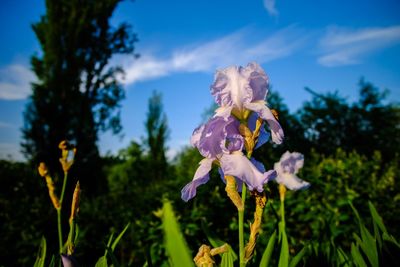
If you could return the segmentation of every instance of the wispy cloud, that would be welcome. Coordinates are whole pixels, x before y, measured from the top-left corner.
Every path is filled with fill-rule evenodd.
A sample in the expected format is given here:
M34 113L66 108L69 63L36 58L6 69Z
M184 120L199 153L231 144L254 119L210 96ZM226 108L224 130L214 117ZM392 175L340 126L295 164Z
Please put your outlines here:
M265 7L270 16L276 17L279 14L276 8L276 1L274 0L263 0L264 7Z
M248 29L243 29L217 39L202 43L192 44L178 48L171 52L168 56L162 57L158 57L148 53L143 53L142 57L125 66L126 73L125 80L125 84L133 84L139 81L149 80L169 75L180 72L209 72L219 68L234 64L245 64L251 61L256 61L259 63L264 63L291 55L300 47L306 38L299 29L294 26L290 26L269 35L256 33ZM267 36L262 38L261 34Z
M15 125L8 123L0 121L0 129L3 128L15 128Z
M5 66L0 68L0 99L12 100L23 99L27 98L30 93L30 82L35 81L35 77L33 73L26 67L22 65L18 64L10 64L12 65Z
M330 28L320 41L320 46L324 54L318 58L318 63L324 66L330 67L346 65L358 64L362 62L363 57L378 50L400 43L400 25L393 26L385 27L368 28L353 30L341 28Z

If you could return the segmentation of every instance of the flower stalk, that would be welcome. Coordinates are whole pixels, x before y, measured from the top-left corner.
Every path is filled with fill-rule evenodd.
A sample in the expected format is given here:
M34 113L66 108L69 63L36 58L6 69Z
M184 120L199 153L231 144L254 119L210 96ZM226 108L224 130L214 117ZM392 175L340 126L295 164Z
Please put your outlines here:
M254 195L256 204L256 209L254 213L254 220L252 224L250 226L250 235L249 240L245 247L245 254L244 258L246 263L250 260L253 255L254 249L255 249L256 241L260 231L261 227L262 217L265 205L267 200L265 192L260 193L255 191L251 193Z

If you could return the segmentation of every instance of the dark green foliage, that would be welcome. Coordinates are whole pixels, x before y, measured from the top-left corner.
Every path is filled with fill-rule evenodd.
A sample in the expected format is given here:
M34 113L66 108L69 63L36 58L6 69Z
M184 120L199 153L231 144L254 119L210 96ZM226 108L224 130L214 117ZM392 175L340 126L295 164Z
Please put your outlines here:
M385 159L390 159L400 152L400 108L398 104L394 103L385 104L385 98L388 91L382 92L372 84L361 79L360 84L360 95L358 101L350 104L342 97L337 93L322 95L316 93L310 89L306 88L313 96L311 102L306 102L300 112L299 121L304 129L309 148L313 148L318 152L328 155L334 153L338 147L348 152L354 150L364 155L372 156L375 150L379 150ZM302 152L309 152L309 149Z
M35 261L42 236L53 236L52 242L57 242L57 235L56 228L51 228L50 225L54 224L56 216L49 199L48 193L44 179L36 173L36 168L23 163L8 162L0 160L0 234L1 238L0 247L0 265L9 266L32 266ZM53 253L57 248L54 249L47 246L47 254Z
M113 55L122 54L132 54L136 37L131 31L129 25L123 24L114 28L108 23L115 9L122 0L110 0L100 1L86 0L82 1L72 0L57 1L53 0L46 0L46 14L41 17L40 21L31 25L38 39L42 52L33 56L31 60L32 68L39 80L32 85L32 94L24 114L23 141L22 145L25 155L36 164L40 161L45 161L51 170L59 170L58 160L59 156L58 143L66 138L79 146L74 173L80 178L83 186L87 192L94 192L98 189L96 185L105 186L98 181L102 174L98 171L99 156L96 143L100 131L111 130L117 134L121 129L119 111L119 103L124 97L124 91L118 79L124 73L120 67L110 67L108 63Z

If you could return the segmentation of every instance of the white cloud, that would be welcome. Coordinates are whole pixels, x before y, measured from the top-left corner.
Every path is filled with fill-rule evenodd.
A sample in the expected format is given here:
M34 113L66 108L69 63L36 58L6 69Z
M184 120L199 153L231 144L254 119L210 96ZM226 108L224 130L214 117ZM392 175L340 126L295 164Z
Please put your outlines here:
M12 64L7 66L0 68L0 99L12 100L23 99L27 98L31 91L30 82L35 81L35 75L26 67L22 65L18 64Z
M126 74L125 79L125 84L133 84L139 81L149 80L173 74L179 72L209 72L219 68L234 64L246 64L254 60L260 64L288 56L294 52L303 42L305 38L301 31L295 27L290 26L279 31L269 35L265 34L255 33L247 29L238 31L220 38L206 42L188 45L177 49L171 52L169 56L161 58L144 52L143 56L129 64L125 62L125 70ZM268 37L263 37L260 35L267 35Z
M278 12L276 8L276 1L274 0L263 0L264 7L265 7L270 16L278 16L279 13Z
M351 65L361 63L364 56L381 49L400 43L400 25L385 27L367 28L355 30L352 30L340 28L331 28L320 41L320 46L324 54L318 58L318 63L324 66L330 67L346 65Z

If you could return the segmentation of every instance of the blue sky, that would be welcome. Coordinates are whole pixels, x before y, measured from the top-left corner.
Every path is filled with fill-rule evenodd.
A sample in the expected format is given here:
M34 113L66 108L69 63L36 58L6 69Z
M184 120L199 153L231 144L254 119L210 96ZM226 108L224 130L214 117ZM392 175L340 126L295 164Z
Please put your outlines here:
M123 138L102 133L99 146L102 153L113 152L126 146L132 139L139 140L144 134L144 121L146 116L147 102L153 90L157 90L163 94L164 107L171 132L169 143L169 155L173 155L183 146L188 144L192 130L200 123L202 113L213 101L209 89L216 69L233 65L245 65L252 60L260 63L269 76L273 88L280 93L292 111L296 111L310 96L303 88L307 86L319 92L338 91L350 100L357 98L359 80L362 76L381 88L387 88L391 90L390 100L399 102L400 97L400 4L397 0L361 1L321 0L317 1L257 0L250 1L226 0L215 1L139 0L123 2L117 9L112 19L114 25L124 22L131 23L140 40L136 51L142 56L137 60L127 56L113 58L111 64L121 64L126 70L125 88L128 96L122 103ZM38 20L45 10L43 1L2 1L0 12L0 34L2 38L0 45L0 158L7 158L10 154L14 159L23 160L19 147L23 122L22 115L30 89L29 82L34 81L36 77L30 72L29 59L32 54L41 52L30 25Z

